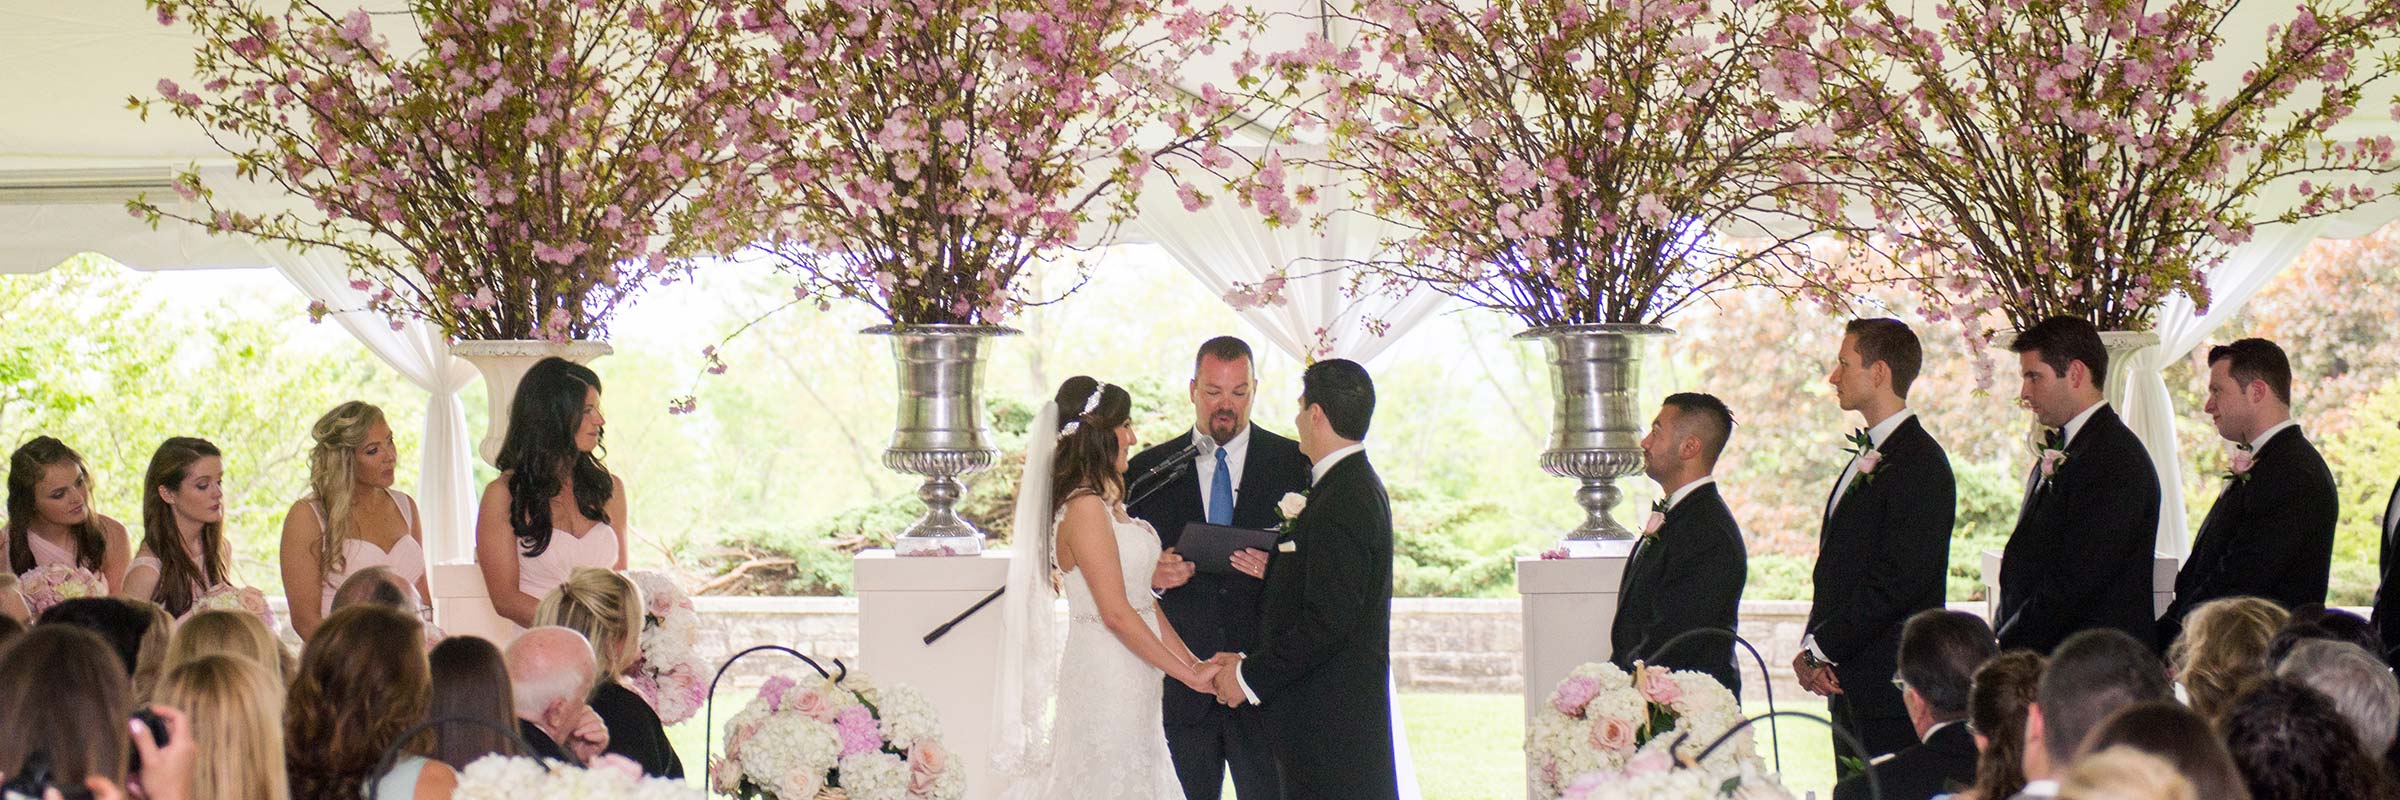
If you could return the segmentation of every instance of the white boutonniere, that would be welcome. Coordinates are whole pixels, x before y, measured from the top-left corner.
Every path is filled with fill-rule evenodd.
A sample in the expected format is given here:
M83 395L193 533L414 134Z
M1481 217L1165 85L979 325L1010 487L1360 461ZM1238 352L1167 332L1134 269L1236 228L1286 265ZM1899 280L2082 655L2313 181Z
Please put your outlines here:
M1669 508L1667 500L1661 499L1653 503L1650 514L1645 523L1641 535L1645 538L1655 538L1665 519L1665 515Z
M1286 534L1290 533L1292 527L1298 516L1305 510L1307 503L1307 498L1304 493L1294 492L1283 496L1277 503L1277 509L1282 519L1279 529Z
M2223 477L2229 481L2240 482L2247 481L2250 477L2250 473L2256 462L2254 453L2247 443L2236 447L2230 455L2229 462L2229 470Z

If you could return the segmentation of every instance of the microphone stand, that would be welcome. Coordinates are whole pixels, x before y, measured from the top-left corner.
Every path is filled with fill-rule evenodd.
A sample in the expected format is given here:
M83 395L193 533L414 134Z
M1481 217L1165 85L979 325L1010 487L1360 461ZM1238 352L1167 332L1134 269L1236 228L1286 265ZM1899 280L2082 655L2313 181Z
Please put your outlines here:
M746 656L765 651L781 652L798 658L837 686L847 677L847 667L838 659L832 659L835 670L830 672L812 658L792 648L770 644L750 647L728 658L717 670L709 685L703 720L704 745L703 758L704 772L702 786L713 792L713 747L716 742L714 736L709 734L715 730L713 723L713 706L716 689L728 671Z
M1188 453L1154 467L1129 484L1129 491L1148 482L1148 487L1132 494L1132 499L1125 504L1129 507L1138 504L1191 470L1199 451L1197 447L1187 448ZM928 632L921 640L928 646L942 638L954 628L1004 595L1008 588L1003 584L946 622Z

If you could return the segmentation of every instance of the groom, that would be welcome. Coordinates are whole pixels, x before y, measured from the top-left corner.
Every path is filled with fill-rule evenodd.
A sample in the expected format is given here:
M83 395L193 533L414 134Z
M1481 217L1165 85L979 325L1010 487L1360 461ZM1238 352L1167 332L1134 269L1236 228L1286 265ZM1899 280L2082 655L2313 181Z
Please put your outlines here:
M1302 451L1313 463L1305 508L1287 522L1267 571L1259 645L1247 654L1218 654L1217 662L1229 665L1215 679L1219 700L1227 705L1258 704L1268 720L1283 796L1288 800L1388 800L1398 795L1388 690L1393 531L1388 496L1363 450L1375 400L1371 379L1360 364L1338 359L1315 363L1305 370L1296 426Z

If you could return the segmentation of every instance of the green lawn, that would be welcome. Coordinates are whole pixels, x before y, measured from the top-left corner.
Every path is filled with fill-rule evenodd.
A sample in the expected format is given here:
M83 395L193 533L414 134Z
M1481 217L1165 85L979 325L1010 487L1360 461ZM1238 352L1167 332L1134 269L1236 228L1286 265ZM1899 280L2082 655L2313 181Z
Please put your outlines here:
M1522 699L1514 695L1411 693L1400 698L1415 770L1425 800L1515 800L1524 796ZM1786 787L1796 796L1812 789L1825 797L1831 785L1831 744L1823 726L1806 720L1779 717L1781 752ZM668 728L669 735L695 783L702 771L699 718ZM1823 702L1811 697L1805 702L1780 702L1779 709L1824 715ZM1773 767L1774 753L1765 723L1760 723L1758 752ZM739 703L721 704L716 714L718 724L739 710ZM1745 705L1751 715L1765 712L1764 703L1754 702ZM727 696L747 699L748 693L728 691Z

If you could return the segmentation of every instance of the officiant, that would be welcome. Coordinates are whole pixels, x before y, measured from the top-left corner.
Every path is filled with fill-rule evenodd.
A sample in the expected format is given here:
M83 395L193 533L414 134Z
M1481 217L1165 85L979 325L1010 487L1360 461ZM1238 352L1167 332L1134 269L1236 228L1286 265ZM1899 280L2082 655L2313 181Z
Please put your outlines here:
M1238 337L1224 336L1208 340L1198 349L1188 391L1197 422L1190 434L1150 447L1129 460L1130 514L1153 525L1166 548L1153 574L1152 588L1170 621L1193 653L1244 652L1254 649L1261 624L1260 604L1268 553L1254 549L1237 550L1231 559L1210 565L1188 560L1176 549L1187 523L1267 530L1281 524L1276 502L1286 494L1308 489L1311 468L1295 441L1252 425L1251 412L1257 385L1251 347ZM1164 728L1178 777L1190 800L1222 798L1224 776L1230 768L1239 800L1272 800L1278 796L1278 780L1264 720L1255 706L1228 708L1170 678L1163 697Z

